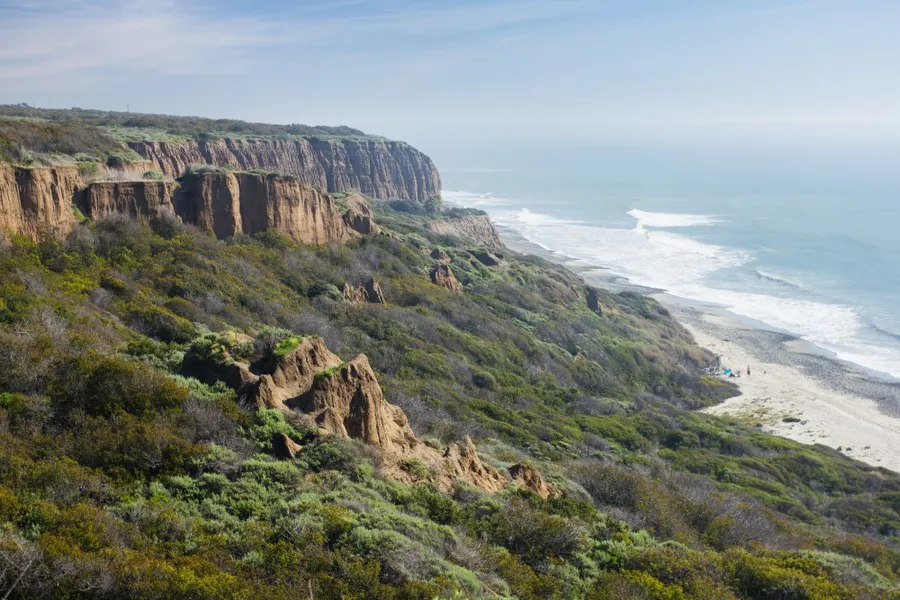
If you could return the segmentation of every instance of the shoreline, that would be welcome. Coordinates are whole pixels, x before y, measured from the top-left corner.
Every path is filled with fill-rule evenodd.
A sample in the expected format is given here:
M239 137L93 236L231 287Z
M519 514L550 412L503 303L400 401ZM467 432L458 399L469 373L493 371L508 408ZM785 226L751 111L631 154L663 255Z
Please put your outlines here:
M896 450L900 437L900 417L886 413L875 398L883 394L897 394L896 385L869 379L853 365L806 352L795 337L747 326L725 312L681 305L664 296L657 298L692 335L698 344L721 356L723 366L742 370L742 377L727 379L739 386L741 394L702 411L706 413L735 419L769 433L807 444L821 444L839 451L847 456L874 466L900 472L900 453ZM746 375L746 367L751 366L751 376Z
M535 255L563 265L581 275L589 284L613 291L635 291L653 297L669 310L673 317L690 332L698 344L721 356L723 366L744 371L741 378L727 379L739 386L740 394L702 412L742 421L766 432L806 444L822 444L868 464L900 472L900 382L888 380L857 365L829 356L827 352L797 337L750 321L715 305L676 297L657 289L636 285L597 266L570 259L533 243L507 228L497 226L504 244L514 251ZM751 377L745 376L748 364L751 368Z

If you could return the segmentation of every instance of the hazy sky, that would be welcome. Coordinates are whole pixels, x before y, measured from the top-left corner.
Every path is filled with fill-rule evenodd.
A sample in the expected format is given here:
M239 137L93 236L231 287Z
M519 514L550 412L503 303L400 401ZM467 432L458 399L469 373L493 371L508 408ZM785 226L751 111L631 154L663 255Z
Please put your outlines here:
M239 118L258 121L348 125L409 141L486 136L526 136L638 138L653 135L767 135L772 132L843 136L900 136L900 0L382 0L278 1L128 0L0 0L0 102L55 107L81 107Z

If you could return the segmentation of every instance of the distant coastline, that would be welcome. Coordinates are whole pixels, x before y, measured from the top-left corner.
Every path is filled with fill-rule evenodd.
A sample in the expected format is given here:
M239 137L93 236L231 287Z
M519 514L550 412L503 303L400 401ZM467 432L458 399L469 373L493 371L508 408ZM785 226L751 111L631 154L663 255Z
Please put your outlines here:
M502 224L495 224L505 245L516 252L535 255L566 266L581 275L587 283L614 291L634 291L652 296L666 306L677 320L690 330L699 344L721 355L724 365L745 370L748 365L756 371L749 377L730 379L741 387L741 395L709 409L709 413L737 419L771 433L807 444L821 444L870 465L900 471L900 381L849 362L829 356L829 352L794 336L734 314L712 303L685 300L668 294L663 290L640 286L610 272L602 265L575 264L565 256L534 243Z

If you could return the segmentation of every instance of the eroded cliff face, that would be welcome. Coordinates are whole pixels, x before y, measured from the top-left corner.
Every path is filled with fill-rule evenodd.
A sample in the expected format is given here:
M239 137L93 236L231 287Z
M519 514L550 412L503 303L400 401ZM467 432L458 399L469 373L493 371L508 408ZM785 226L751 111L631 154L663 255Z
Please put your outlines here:
M128 146L154 164L155 168L173 177L179 177L191 164L208 164L244 170L256 169L275 170L296 176L301 183L316 185L330 192L340 192L355 189L369 196L385 199L396 198L423 200L438 195L441 189L439 174L430 158L403 142L369 139L330 139L308 138L297 140L254 140L250 139L192 140L181 142L130 142Z
M295 178L271 174L261 175L247 173L215 172L189 176L184 181L181 191L175 201L175 212L186 222L192 223L203 229L210 229L220 238L244 234L251 234L274 229L302 243L321 244L346 241L358 233L347 225L330 196L314 186L302 184Z
M346 241L355 235L355 231L346 224L330 196L317 187L301 184L297 179L271 175L239 174L240 207L244 233L251 234L270 229L274 229L303 243L318 244Z
M345 363L327 348L320 337L306 337L283 356L272 358L268 364L251 368L250 364L233 360L227 355L214 361L205 361L187 353L181 372L209 383L223 381L237 391L244 405L275 409L300 417L327 433L359 440L378 449L382 460L382 470L393 478L410 483L426 480L449 492L461 481L492 492L498 491L509 484L510 479L480 460L473 442L467 438L440 449L429 446L415 436L402 409L387 402L366 356L362 354ZM289 459L302 452L302 447L294 441L281 439L276 446L279 455ZM418 464L421 469L410 469L411 464Z
M429 230L442 235L450 235L472 241L489 248L501 248L502 244L498 233L487 215L470 215L452 219L444 219L431 221L426 225Z
M0 227L14 233L36 237L43 231L66 235L77 221L72 206L79 208L86 216L96 220L116 214L137 218L151 218L165 212L173 213L184 222L212 231L220 238L274 229L302 243L321 244L346 241L363 233L378 231L365 200L359 197L342 215L332 197L315 187L303 184L293 177L245 173L215 172L193 175L181 185L172 181L103 181L84 185L76 168L17 169L0 164Z
M373 278L369 278L364 284L357 286L345 282L341 288L342 295L346 301L352 304L361 304L365 303L382 304L386 303L384 293L379 283Z
M132 182L96 182L89 185L84 191L81 209L85 215L95 220L115 214L120 214L135 218L151 218L158 215L163 211L174 211L173 203L178 187L177 183L168 181L136 181Z
M13 233L26 235L36 238L43 232L61 235L66 235L77 222L73 209L73 201L80 188L81 180L76 167L36 168L17 168L10 165L0 164L0 228Z

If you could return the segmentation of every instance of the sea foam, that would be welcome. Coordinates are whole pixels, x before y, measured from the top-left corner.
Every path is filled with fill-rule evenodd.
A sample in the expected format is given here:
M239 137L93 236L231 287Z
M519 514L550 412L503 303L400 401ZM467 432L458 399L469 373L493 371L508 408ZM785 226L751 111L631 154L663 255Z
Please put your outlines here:
M755 257L753 253L699 241L670 229L712 226L722 222L722 218L714 215L650 212L633 209L626 213L636 221L632 228L612 227L548 215L521 207L522 203L490 195L444 191L443 196L450 203L486 209L495 222L559 257L564 262L586 268L601 267L636 284L664 290L676 296L720 305L734 313L798 336L834 353L840 358L895 376L900 376L900 353L869 338L868 333L874 331L855 307L828 302L814 297L804 285L791 278L753 268ZM755 275L760 286L769 285L768 293L753 286L743 289L731 289L722 283L720 275L742 268Z
M712 225L722 221L716 216L712 215L651 212L635 209L630 209L627 214L637 220L636 229L643 230L648 227L657 228L667 228L690 227Z

